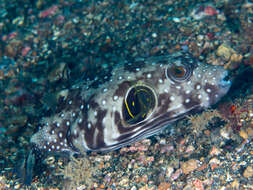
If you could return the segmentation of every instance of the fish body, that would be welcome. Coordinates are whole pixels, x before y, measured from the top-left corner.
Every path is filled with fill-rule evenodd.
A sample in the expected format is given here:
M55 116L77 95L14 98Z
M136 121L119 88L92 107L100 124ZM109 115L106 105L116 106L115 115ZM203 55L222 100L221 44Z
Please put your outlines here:
M187 53L180 52L172 55L139 59L132 63L121 64L115 67L108 76L103 78L107 80L94 88L91 82L86 82L76 85L62 93L64 98L59 104L60 109L55 115L43 119L41 123L43 127L31 137L31 142L35 147L48 152L67 152L71 153L91 151L108 151L119 148L126 145L154 134L160 131L169 124L187 115L206 108L215 103L226 94L231 85L231 81L224 80L228 73L222 66L214 66L202 63Z

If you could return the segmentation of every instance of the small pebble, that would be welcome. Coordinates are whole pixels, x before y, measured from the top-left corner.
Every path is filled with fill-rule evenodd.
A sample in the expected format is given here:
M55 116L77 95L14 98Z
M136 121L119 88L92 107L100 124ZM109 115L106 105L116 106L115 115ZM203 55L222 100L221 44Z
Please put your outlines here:
M239 189L240 185L239 181L236 179L232 182L231 183L231 188L235 189Z
M174 168L170 166L168 168L167 166L166 173L166 177L170 178L174 170Z
M181 164L181 168L184 174L188 174L192 172L198 168L198 161L193 159L189 160L185 162L182 162Z
M220 160L219 160L216 158L212 158L209 162L209 164L215 163L216 164L220 164Z
M231 56L234 52L234 50L229 47L227 46L229 45L223 44L219 46L217 50L217 54L218 56L223 58L225 61L229 61L229 60Z
M173 20L174 22L179 23L180 22L180 18L176 17L174 17Z
M220 135L224 138L226 139L230 139L230 135L227 129L226 128L222 128L220 131Z
M253 176L253 168L250 166L249 166L244 170L243 175L245 178L249 178Z
M84 185L80 185L82 186L77 187L77 190L85 190L86 188L86 186Z
M241 137L246 140L247 138L248 140L248 135L245 130L241 129L239 134L240 134Z
M159 184L161 185L158 186L158 190L168 190L171 186L169 183L163 182Z
M216 156L220 154L221 152L217 147L213 146L210 152L211 157L212 156L216 155Z
M152 33L152 37L155 38L157 37L157 33Z

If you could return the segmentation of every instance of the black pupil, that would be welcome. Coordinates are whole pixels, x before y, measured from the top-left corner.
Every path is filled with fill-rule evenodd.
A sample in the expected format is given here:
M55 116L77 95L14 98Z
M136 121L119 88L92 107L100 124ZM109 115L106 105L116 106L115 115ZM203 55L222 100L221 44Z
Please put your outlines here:
M174 75L178 77L182 77L185 73L185 71L183 67L182 66L178 66L173 69L174 73Z

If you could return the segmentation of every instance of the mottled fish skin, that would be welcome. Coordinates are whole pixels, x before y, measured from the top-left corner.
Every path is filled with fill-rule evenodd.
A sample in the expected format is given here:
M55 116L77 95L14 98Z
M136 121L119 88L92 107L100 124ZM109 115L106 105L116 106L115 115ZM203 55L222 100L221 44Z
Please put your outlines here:
M124 64L115 67L112 71L107 81L95 88L90 84L85 83L73 86L73 88L62 92L65 98L58 106L62 109L57 113L50 117L44 118L42 122L43 127L31 138L31 143L36 147L42 150L50 152L67 152L71 153L91 151L107 151L119 148L156 133L173 122L184 116L208 107L216 102L227 93L231 85L231 81L223 80L229 73L220 66L214 66L201 63L186 53L180 52L172 55L135 60L137 62Z

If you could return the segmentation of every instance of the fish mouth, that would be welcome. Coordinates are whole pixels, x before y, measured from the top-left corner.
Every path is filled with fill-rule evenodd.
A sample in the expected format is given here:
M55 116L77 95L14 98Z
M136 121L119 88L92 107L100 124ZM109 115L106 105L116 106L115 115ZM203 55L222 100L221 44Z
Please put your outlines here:
M222 90L223 94L227 93L227 92L231 86L232 84L232 80L231 76L230 76L228 71L225 71L223 74L223 76L220 81L219 84L220 89Z

